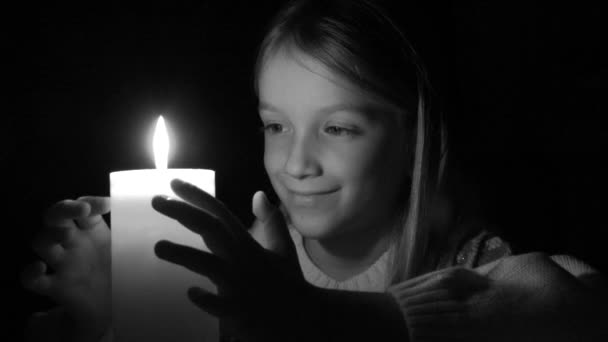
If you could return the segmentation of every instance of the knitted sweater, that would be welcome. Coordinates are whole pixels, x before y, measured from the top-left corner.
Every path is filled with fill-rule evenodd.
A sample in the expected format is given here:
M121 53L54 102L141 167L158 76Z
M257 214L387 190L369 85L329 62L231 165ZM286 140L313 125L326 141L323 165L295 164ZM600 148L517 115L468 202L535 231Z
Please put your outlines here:
M302 271L305 278L311 284L322 288L343 290L379 292L386 291L388 287L385 280L388 267L390 250L385 251L374 263L363 272L346 280L338 281L328 276L315 265L308 255L304 247L302 236L294 229L290 229L290 233L295 245ZM453 255L447 255L447 260L442 263L442 267L459 266L470 268L479 266L512 254L509 244L496 235L483 230L463 243Z
M291 230L301 267L306 280L316 286L332 289L379 292L386 291L394 298L399 307L411 341L449 341L454 340L489 341L608 341L608 314L599 308L608 304L606 296L606 279L590 266L570 256L535 253L513 256L510 246L499 237L487 231L482 231L464 242L439 270L388 287L385 278L390 251L386 251L378 260L362 273L343 281L338 281L324 274L310 259L304 247L302 238L295 230Z

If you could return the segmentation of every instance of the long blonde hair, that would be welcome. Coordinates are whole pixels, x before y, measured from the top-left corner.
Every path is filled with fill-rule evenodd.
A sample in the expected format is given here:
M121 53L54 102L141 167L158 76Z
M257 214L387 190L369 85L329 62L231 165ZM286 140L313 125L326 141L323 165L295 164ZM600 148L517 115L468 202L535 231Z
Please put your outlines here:
M295 0L286 5L273 21L260 47L256 65L254 85L257 92L257 80L265 60L280 47L289 44L316 59L327 67L363 89L402 109L405 116L403 121L408 139L408 156L411 174L406 175L409 184L404 190L410 192L404 198L398 224L393 231L394 235L391 261L387 275L389 284L410 278L424 271L426 264L435 259L429 253L429 230L428 209L432 195L439 185L445 164L447 152L446 136L440 112L431 110L430 103L431 88L425 69L416 52L402 33L381 8L366 0Z

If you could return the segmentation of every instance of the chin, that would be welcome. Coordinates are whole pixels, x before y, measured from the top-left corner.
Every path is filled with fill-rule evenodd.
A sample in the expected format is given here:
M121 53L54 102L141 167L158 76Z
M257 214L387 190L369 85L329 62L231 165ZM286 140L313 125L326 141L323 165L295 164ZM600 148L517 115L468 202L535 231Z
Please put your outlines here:
M290 215L291 225L303 236L309 239L321 240L326 239L334 235L338 229L337 230L335 223L322 217L308 216L299 215Z

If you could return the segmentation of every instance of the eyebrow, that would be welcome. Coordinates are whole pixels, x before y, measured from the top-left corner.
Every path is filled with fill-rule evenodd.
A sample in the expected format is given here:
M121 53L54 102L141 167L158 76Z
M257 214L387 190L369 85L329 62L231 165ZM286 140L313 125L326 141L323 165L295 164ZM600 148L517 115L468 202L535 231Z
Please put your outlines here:
M381 106L373 104L363 104L343 103L339 103L320 108L316 113L323 114L328 114L340 111L352 111L357 112L363 114L367 114L371 111L372 112L376 112L381 110ZM264 110L279 113L284 113L281 109L271 104L267 103L263 101L260 101L258 108L260 111Z

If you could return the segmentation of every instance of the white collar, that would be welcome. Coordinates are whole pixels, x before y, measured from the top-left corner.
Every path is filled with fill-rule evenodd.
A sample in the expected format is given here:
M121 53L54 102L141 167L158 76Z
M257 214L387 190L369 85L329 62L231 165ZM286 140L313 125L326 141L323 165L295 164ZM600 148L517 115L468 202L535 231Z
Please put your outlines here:
M298 257L301 269L306 280L313 285L321 288L373 292L381 292L385 291L387 286L386 279L389 257L389 250L385 251L372 265L363 272L343 281L336 280L327 275L316 266L310 258L303 245L303 238L296 229L290 228L290 234L294 242Z

